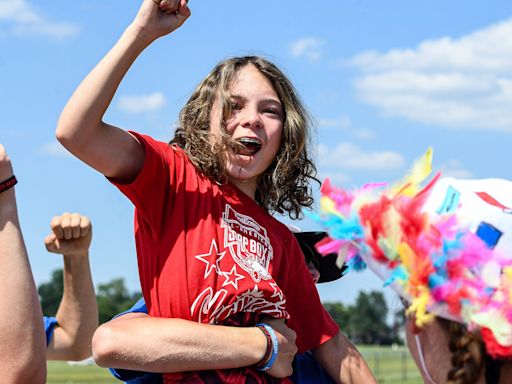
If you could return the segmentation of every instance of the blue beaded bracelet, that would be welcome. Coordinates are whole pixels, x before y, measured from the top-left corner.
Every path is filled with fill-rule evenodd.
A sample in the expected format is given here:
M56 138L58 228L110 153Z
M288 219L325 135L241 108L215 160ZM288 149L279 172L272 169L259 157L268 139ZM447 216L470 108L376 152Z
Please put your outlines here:
M257 367L257 370L262 371L266 371L270 369L274 363L277 357L279 348L278 341L277 337L273 329L273 328L266 324L262 323L259 323L255 326L262 328L267 331L270 336L271 342L271 353L270 357L266 363L262 366L261 367Z

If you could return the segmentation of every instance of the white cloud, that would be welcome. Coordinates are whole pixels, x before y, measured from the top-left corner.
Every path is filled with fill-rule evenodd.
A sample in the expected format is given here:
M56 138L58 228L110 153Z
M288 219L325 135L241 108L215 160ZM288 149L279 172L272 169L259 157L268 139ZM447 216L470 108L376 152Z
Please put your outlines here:
M349 182L351 178L346 174L345 173L330 169L331 170L320 170L318 175L318 179L322 181L326 179L327 178L329 178L333 185L340 186Z
M76 24L65 22L51 20L42 15L39 11L35 10L31 4L26 0L0 0L0 24L6 24L4 31L10 35L28 35L45 36L53 39L60 40L76 35L80 29Z
M379 108L385 115L402 117L427 124L435 124L452 128L508 131L512 133L512 30L512 18L474 32L458 39L447 37L421 42L417 47L410 49L395 49L382 53L373 51L360 53L348 62L360 70L361 74L353 83L362 100Z
M392 151L365 151L359 147L351 143L345 142L340 144L332 150L325 145L319 145L317 150L318 152L318 165L321 167L337 169L372 171L392 170L400 168L405 165L405 160L400 154Z
M366 129L358 129L353 132L355 138L359 139L360 140L371 140L375 139L376 136L374 132L370 130Z
M460 161L456 159L452 159L447 162L441 165L440 170L443 176L464 179L469 179L474 178L474 174L470 171L468 169L464 168Z
M131 113L139 113L158 110L163 107L166 103L166 98L162 92L157 92L145 95L141 95L121 96L118 103L118 107L122 110Z
M312 37L304 37L293 42L290 46L290 50L291 54L295 57L303 57L311 61L317 61L321 58L322 54L322 48L326 42L318 38Z
M47 155L53 157L72 157L72 156L61 144L56 141L52 141L41 146L39 152L44 155Z
M318 120L318 124L320 127L345 129L349 128L352 126L352 122L350 117L345 115L342 115L334 119L320 119Z
M341 115L336 118L326 119L327 118L322 118L318 120L318 125L320 129L339 130L346 132L353 136L355 138L361 140L370 140L375 138L375 133L367 129L355 128L350 117L346 115Z

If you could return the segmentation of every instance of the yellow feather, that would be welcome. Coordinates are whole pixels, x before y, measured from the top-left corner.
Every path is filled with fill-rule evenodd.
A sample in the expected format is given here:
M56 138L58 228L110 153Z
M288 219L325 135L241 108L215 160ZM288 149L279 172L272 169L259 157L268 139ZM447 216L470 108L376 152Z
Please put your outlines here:
M428 148L425 154L419 159L414 163L412 167L403 179L394 186L391 191L393 195L399 193L403 195L411 197L415 195L419 191L419 187L422 182L429 176L432 171L432 164L433 150L432 148Z

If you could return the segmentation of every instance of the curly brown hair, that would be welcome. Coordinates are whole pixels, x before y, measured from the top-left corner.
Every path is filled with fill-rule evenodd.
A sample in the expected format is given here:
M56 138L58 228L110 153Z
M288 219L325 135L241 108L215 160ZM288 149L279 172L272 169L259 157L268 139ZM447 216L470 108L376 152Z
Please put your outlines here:
M292 220L301 217L302 208L310 206L314 203L310 183L311 179L319 182L316 176L316 169L310 157L312 121L292 84L278 67L264 58L256 56L245 56L231 58L220 62L203 80L197 87L180 113L179 124L171 143L183 148L194 165L205 175L219 182L225 181L225 158L228 148L240 146L226 131L225 122L231 114L230 88L239 70L248 65L253 65L270 81L282 104L284 112L281 146L274 160L267 170L260 176L256 193L256 201L269 212L287 213ZM221 113L221 139L216 139L210 131L210 124L212 108L218 97L220 103Z

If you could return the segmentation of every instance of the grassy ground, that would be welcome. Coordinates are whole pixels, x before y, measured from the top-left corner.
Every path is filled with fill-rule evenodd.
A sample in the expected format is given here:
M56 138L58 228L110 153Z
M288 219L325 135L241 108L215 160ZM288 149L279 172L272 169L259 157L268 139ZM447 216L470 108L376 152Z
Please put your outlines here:
M115 383L120 384L121 382L113 377L108 370L99 367L95 365L79 366L71 366L64 362L48 362L48 369L47 384L64 384L62 383L70 384L92 384Z
M394 348L375 346L357 346L368 363L379 383L392 384L415 384L424 382L407 348L403 346Z
M417 384L422 383L421 377L413 361L405 347L391 348L387 347L369 346L359 346L358 348L364 356L378 380L379 383L390 384ZM48 362L48 384L85 384L122 383L111 376L108 370L99 367L95 365L83 366L71 366L64 362Z

